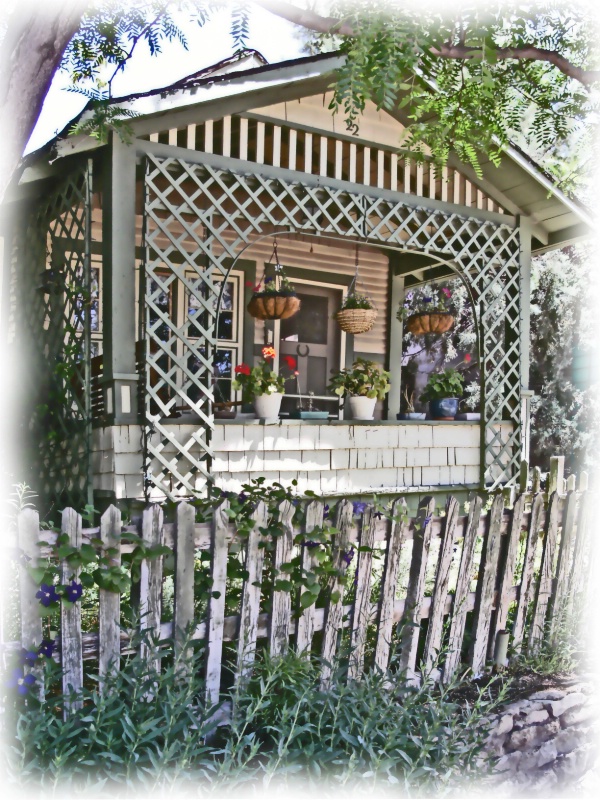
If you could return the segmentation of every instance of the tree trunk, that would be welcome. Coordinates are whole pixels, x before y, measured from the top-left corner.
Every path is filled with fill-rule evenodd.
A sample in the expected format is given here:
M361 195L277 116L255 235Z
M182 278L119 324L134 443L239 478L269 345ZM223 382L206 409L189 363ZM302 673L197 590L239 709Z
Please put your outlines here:
M0 177L0 203L17 168L23 152L39 116L44 100L68 43L78 28L85 8L89 4L83 0L57 0L51 3L40 3L35 0L17 0L12 12L6 21L6 33L1 45L0 78Z

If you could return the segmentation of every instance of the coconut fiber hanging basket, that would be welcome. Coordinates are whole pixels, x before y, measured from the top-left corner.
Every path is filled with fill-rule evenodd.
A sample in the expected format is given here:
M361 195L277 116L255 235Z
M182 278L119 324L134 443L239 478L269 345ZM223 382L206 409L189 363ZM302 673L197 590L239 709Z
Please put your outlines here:
M454 316L449 313L420 313L413 314L407 318L406 323L407 330L414 335L437 334L441 334L450 330L454 324Z
M341 330L353 334L358 334L367 332L372 329L378 313L376 309L352 308L346 308L339 311L335 314L335 318Z

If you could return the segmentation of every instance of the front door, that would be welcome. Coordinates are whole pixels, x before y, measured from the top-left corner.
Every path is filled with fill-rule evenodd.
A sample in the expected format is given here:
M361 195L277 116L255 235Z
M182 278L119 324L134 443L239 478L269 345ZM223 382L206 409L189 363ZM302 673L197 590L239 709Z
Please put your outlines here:
M313 410L327 411L337 418L339 399L326 390L333 370L339 370L342 347L342 334L332 315L341 306L343 288L301 282L295 278L296 291L301 301L301 309L296 315L280 322L279 361L281 371L286 374L291 371L285 366L285 356L291 356L296 360L298 376L291 376L286 382L285 395L282 405L282 413L287 414L301 407L307 411L311 401Z

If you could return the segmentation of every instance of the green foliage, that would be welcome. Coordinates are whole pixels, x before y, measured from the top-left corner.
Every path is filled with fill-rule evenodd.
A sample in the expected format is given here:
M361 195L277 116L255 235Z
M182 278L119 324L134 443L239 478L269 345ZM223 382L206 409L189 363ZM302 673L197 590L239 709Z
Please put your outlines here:
M373 305L370 299L367 295L351 291L343 299L340 310L349 309L372 309Z
M219 710L205 706L200 652L194 652L186 666L172 661L163 649L163 673L153 673L137 655L122 663L120 670L106 679L105 692L100 695L97 676L87 676L91 686L82 691L83 708L63 719L63 699L58 692L59 669L48 660L46 670L47 701L42 704L33 696L6 699L10 781L21 788L56 792L73 791L93 797L176 792L176 796L198 796L199 791L244 791L270 788L284 792L299 786L328 795L351 785L353 794L370 795L375 791L392 796L435 796L483 775L486 762L480 758L486 734L485 716L496 706L482 691L472 704L461 706L451 697L457 683L442 688L426 681L417 689L405 687L398 675L369 672L360 683L347 682L343 670L336 666L331 690L319 690L319 665L290 653L282 659L259 658L251 681L231 693Z
M342 399L345 395L358 396L365 396L382 400L390 388L390 374L374 362L358 357L351 368L345 368L334 374L327 388Z
M451 368L446 368L443 372L431 374L424 392L420 396L420 401L427 402L433 400L447 398L461 397L463 392L464 379L462 375L458 370Z
M456 313L458 306L453 297L453 289L446 285L436 284L424 284L406 293L404 300L400 305L397 312L397 319L402 320L407 318L414 314L431 313L443 314L447 313L452 314Z
M244 402L251 402L255 396L264 394L283 393L285 389L285 377L272 370L272 363L266 360L262 360L255 367L250 367L244 363L236 367L236 378L232 383L232 387L234 391L242 390L242 398Z
M459 5L444 13L436 6L390 4L384 0L340 3L333 11L354 29L355 36L319 36L317 42L335 37L347 59L339 71L331 107L344 110L349 130L356 131L367 100L373 101L377 107L402 116L408 124L404 146L420 161L428 149L438 165L446 163L452 151L481 176L480 160L499 163L501 153L527 118L530 143L543 151L555 151L585 128L597 101L582 84L564 74L548 61L499 57L502 48L526 48L531 46L563 55L577 67L596 67L595 28L593 16L582 6L565 8L549 2L526 10L516 2ZM445 48L454 48L452 57L442 57ZM453 57L466 51L468 58Z
M531 342L530 387L536 392L532 404L532 428L531 457L532 465L546 466L551 456L565 454L567 470L593 469L597 466L600 441L600 407L597 375L590 374L588 389L577 388L573 382L574 355L577 351L594 355L598 364L598 343L600 339L600 320L597 313L597 299L600 289L598 271L595 267L596 254L593 245L580 245L540 256L532 262Z

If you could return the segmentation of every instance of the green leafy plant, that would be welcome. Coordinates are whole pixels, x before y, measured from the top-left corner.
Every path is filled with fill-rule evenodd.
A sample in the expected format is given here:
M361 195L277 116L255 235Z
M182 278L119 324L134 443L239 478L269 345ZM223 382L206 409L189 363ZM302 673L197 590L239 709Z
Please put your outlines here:
M366 360L358 357L351 368L345 368L334 374L327 388L342 399L345 395L356 396L365 396L382 400L390 388L390 373L384 370L375 362Z
M419 399L424 402L438 399L459 397L463 394L464 378L459 370L452 368L446 368L443 372L431 374L424 392L421 394Z
M339 310L352 309L363 309L368 310L373 309L373 303L367 295L356 292L349 292L343 299L342 303Z
M267 360L263 360L253 367L243 363L235 367L236 378L232 383L232 387L234 391L242 390L242 397L244 402L251 402L253 397L264 394L283 393L285 389L285 377L280 375L272 369L272 362Z

